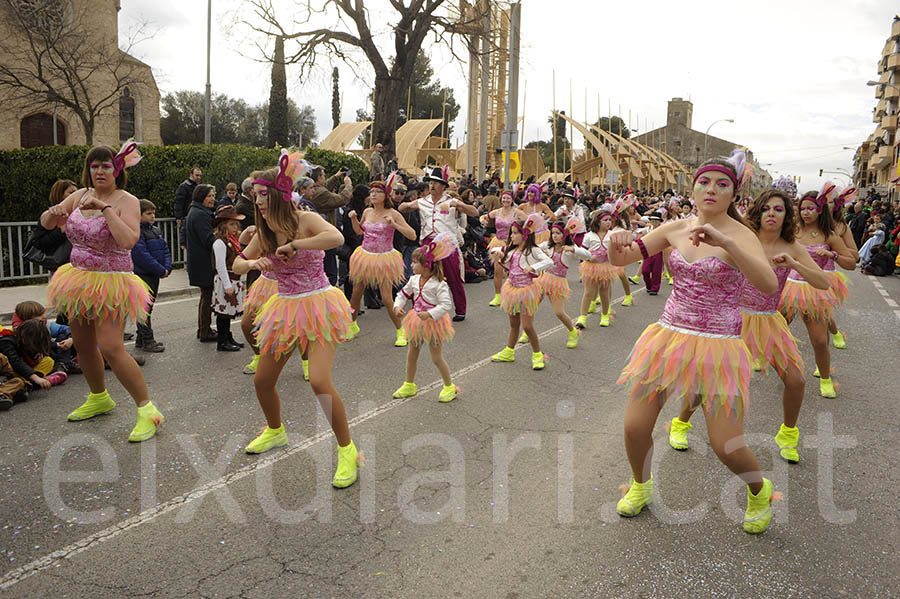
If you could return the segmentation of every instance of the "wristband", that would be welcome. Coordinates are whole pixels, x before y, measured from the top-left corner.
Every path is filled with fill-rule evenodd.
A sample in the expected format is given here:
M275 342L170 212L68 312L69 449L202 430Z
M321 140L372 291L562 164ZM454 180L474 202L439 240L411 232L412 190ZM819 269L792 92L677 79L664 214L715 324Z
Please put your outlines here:
M113 207L109 204L107 204L102 208L101 209L101 214L105 209Z
M833 250L832 253L832 259L835 260L839 257L839 253L838 252Z
M647 250L642 240L642 239L639 238L635 240L635 242L639 247L642 257L645 259L649 259L649 255Z
M248 260L248 258L244 255L242 251L240 252L238 252L237 256L240 257L245 260Z

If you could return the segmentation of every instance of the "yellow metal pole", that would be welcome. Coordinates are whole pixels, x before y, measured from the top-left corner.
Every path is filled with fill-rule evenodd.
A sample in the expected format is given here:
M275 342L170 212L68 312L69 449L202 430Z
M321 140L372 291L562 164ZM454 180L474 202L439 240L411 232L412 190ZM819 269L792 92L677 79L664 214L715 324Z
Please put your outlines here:
M553 105L552 114L553 144L553 153L554 175L555 178L558 171L557 157L558 153L557 146L557 118L555 102L555 70L553 70L553 74L552 83L553 87L552 98Z

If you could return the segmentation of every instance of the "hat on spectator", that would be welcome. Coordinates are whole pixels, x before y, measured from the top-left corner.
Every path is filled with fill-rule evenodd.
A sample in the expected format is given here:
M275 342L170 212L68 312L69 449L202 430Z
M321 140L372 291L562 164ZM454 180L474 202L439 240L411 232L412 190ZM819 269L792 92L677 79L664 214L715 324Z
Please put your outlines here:
M225 220L235 220L239 221L244 220L245 216L237 213L235 206L225 204L219 207L216 211L213 223L213 228Z

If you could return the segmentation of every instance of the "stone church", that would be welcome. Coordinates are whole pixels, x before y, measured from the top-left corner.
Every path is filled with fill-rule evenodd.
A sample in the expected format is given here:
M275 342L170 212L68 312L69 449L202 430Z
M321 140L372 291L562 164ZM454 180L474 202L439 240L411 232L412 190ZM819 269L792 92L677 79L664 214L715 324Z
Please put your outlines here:
M121 7L120 0L14 0L0 9L0 25L0 149L26 148L54 144L53 122L56 121L56 143L60 145L78 145L87 143L84 124L75 112L54 99L53 94L33 76L37 62L32 47L33 39L43 40L59 31L69 45L59 44L58 51L65 56L63 47L72 48L70 55L78 66L76 79L84 84L84 90L75 91L79 86L64 81L59 70L47 79L51 86L58 90L57 95L70 97L74 94L86 94L92 104L105 104L96 118L93 130L93 144L105 144L117 148L122 141L132 137L142 143L160 145L160 95L150 66L119 49L118 14ZM24 85L3 86L3 81L14 81L20 77ZM23 24L32 24L25 34Z

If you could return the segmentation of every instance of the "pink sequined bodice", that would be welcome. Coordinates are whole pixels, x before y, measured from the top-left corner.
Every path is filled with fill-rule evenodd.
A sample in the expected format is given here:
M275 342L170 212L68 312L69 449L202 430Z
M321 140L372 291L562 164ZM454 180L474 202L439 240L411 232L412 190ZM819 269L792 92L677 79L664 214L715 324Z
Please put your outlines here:
M771 295L765 294L760 291L748 281L746 279L743 287L740 302L740 307L742 311L765 312L776 312L778 305L789 274L791 269L783 266L774 268L775 273L778 280L778 289L777 293Z
M564 278L567 276L568 268L562 261L563 254L559 251L553 251L551 257L553 261L553 266L549 268L546 272L559 277Z
M498 215L495 219L495 226L497 238L504 241L508 240L510 228L515 221L515 218L504 218Z
M606 247L601 243L596 247L590 250L594 262L605 263L609 262L608 255L608 251Z
M299 295L330 288L330 283L324 271L324 252L320 250L298 250L286 263L273 255L268 256L275 266L271 274L278 280L278 295L283 296Z
M512 286L517 287L526 287L533 284L534 280L534 277L523 269L520 264L520 260L522 257L522 252L516 250L511 253L509 263L509 281Z
M818 249L829 249L828 244L816 244L807 246L806 249L815 263L824 270L828 270L825 266L830 262L832 266L831 270L833 270L833 260L831 256L820 256L816 253ZM801 282L805 282L805 278L801 274L794 270L791 270L788 278L793 281Z
M689 264L677 249L673 249L669 259L669 267L674 279L674 287L665 305L660 324L691 334L723 336L740 336L742 323L738 306L744 277L740 270L713 256L707 256Z
M106 220L102 214L89 218L83 216L80 209L76 209L69 215L66 225L66 234L72 245L70 260L72 266L89 271L120 272L131 272L133 268L130 249L122 248L113 237Z
M383 253L393 251L393 244L394 228L390 224L383 222L378 223L366 222L361 225L364 233L362 244L362 248L366 251L373 253Z

